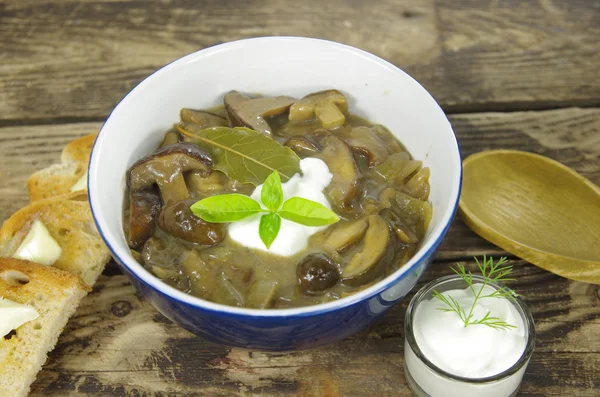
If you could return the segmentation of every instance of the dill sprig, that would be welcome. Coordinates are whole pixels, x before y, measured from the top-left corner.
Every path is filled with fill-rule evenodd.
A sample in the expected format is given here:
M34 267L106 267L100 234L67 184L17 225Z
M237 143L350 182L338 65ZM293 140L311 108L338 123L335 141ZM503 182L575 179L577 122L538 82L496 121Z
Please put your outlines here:
M503 298L510 299L517 295L514 291L506 287L502 287L489 294L483 295L484 287L491 282L499 281L504 282L513 280L510 276L513 270L511 265L507 265L507 257L502 257L496 263L491 256L488 259L484 254L482 262L475 258L474 259L483 277L481 285L477 291L473 283L473 274L465 268L462 264L456 262L456 268L450 267L468 286L474 295L474 300L468 312L451 296L446 296L433 289L433 297L443 302L446 306L437 309L446 312L454 312L459 316L465 327L472 325L485 325L498 330L506 330L517 327L504 321L497 317L492 316L490 310L480 319L473 318L474 308L479 300L485 298Z

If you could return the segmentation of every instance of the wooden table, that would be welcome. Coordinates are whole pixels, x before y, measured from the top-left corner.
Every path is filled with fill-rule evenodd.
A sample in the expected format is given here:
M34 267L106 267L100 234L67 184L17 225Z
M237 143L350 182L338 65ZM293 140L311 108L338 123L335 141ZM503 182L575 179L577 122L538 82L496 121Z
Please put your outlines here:
M0 167L3 183L0 189L0 221L28 202L24 181L31 172L58 161L61 150L72 138L97 131L112 108L135 84L160 66L195 50L234 39L268 35L298 35L330 39L362 48L393 62L419 80L444 107L458 136L463 156L486 149L503 148L527 150L548 156L572 167L599 185L600 181L600 2L596 0L483 1L475 0L298 1L286 3L275 0L250 1L122 0L1 0L0 9ZM410 396L403 374L403 316L408 298L366 330L336 344L310 351L287 353L262 353L216 345L194 336L166 320L138 295L113 263L71 320L32 389L32 396L354 396ZM598 396L600 383L600 287L566 280L514 258L517 280L511 285L524 297L534 314L538 332L536 349L521 387L521 396ZM419 284L449 273L448 265L481 254L506 254L474 234L457 218L436 260Z

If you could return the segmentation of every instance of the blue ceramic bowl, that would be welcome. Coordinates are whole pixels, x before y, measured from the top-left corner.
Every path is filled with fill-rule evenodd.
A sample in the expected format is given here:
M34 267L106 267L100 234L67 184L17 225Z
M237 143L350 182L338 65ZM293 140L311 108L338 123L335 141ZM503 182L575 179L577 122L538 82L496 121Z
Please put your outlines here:
M312 348L341 339L365 327L384 313L411 290L427 267L445 235L455 213L461 186L461 160L455 136L442 110L422 86L395 66L369 53L337 43L307 38L273 37L243 40L212 47L186 56L158 70L135 87L115 108L101 129L91 156L88 186L90 202L97 227L113 256L139 292L165 316L191 332L216 342L250 349L287 350ZM180 108L204 108L217 105L225 93L233 89L245 92L300 97L308 93L335 87L346 94L353 112L388 127L415 157L431 168L431 201L435 211L421 248L407 264L387 278L360 292L334 302L295 309L263 310L237 308L206 301L176 290L149 273L132 257L123 232L122 217L126 171L131 164L157 147L164 133L178 118Z

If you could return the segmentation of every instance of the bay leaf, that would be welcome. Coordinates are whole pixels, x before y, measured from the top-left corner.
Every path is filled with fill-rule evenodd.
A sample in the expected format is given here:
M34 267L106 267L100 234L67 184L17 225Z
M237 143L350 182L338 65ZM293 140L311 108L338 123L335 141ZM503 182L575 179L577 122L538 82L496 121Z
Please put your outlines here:
M260 133L250 129L241 127L230 128L226 127L216 127L197 130L183 122L177 125L177 130L197 144L210 152L215 162L214 168L225 173L229 177L242 183L261 184L274 171L278 171L283 181L287 181L295 174L300 172L299 163L300 159L291 149Z

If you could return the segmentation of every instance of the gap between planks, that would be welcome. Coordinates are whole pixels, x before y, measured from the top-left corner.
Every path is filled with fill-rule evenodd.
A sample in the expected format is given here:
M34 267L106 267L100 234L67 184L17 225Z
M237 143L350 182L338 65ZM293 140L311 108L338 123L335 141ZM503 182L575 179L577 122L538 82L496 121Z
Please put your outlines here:
M441 106L446 116L450 118L455 115L459 116L466 115L472 115L488 113L507 114L523 112L538 112L569 109L571 108L580 109L593 109L600 110L600 97L581 101L570 101L558 102L548 101L533 103L526 102L492 103L481 105L455 105ZM108 119L110 114L104 117L94 117L64 116L53 118L11 119L0 119L0 128L9 127L31 127L47 125L75 124L96 122L102 123Z

